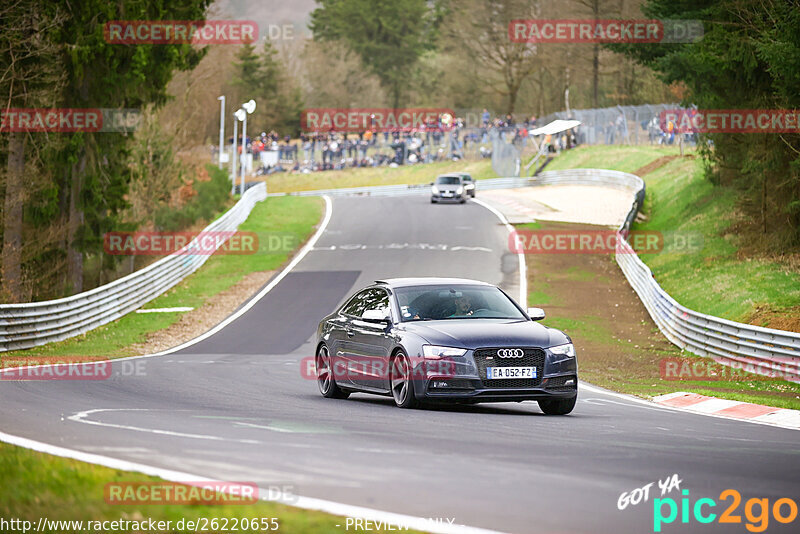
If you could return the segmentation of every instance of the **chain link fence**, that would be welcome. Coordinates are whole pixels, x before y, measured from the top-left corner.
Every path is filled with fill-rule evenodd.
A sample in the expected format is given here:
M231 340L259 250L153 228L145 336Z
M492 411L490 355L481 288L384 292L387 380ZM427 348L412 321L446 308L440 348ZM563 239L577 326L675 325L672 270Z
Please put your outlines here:
M518 124L500 128L489 128L488 133L491 144L492 168L499 176L519 176L527 164L539 153L543 155L552 154L581 145L651 145L683 143L696 144L696 136L684 134L683 138L667 130L659 119L661 112L668 110L683 109L677 104L658 104L654 105L622 106L603 108L579 109L557 112L538 118L534 123ZM570 130L550 136L531 136L529 132L558 120L580 120L580 125Z

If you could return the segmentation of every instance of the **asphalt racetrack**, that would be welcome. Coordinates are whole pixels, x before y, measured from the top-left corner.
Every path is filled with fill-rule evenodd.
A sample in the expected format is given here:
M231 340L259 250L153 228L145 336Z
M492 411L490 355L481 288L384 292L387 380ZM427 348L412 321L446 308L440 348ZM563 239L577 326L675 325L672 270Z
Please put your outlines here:
M356 394L347 400L322 399L315 382L301 374L302 359L313 355L313 335L318 321L354 290L379 278L405 276L451 276L473 278L501 285L515 298L519 295L517 256L508 253L507 229L491 211L471 201L465 205L431 205L426 197L384 198L335 198L331 220L312 251L277 285L240 318L209 338L172 354L141 359L144 376L116 376L106 381L0 381L0 431L49 444L227 481L254 481L260 486L291 485L299 495L427 518L454 518L455 523L505 532L590 533L653 532L653 499L661 497L657 482L677 473L692 505L703 496L717 500L717 516L731 503L718 500L721 491L730 488L741 492L740 524L699 524L689 513L690 523L665 525L663 532L745 532L744 502L751 497L798 500L800 482L800 435L797 431L670 410L584 386L571 416L543 416L535 402L408 410L396 409L391 398ZM617 510L619 495L651 483L649 501ZM797 522L784 526L771 517L768 532L796 532ZM677 488L667 495L678 502L683 496Z

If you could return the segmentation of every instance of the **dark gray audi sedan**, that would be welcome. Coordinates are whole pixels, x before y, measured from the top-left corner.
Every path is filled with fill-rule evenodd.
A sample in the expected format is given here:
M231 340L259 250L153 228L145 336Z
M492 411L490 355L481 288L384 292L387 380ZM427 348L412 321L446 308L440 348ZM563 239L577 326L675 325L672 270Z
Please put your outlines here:
M544 312L539 308L522 309L502 290L490 284L471 280L447 278L404 278L382 280L355 293L336 311L322 320L318 327L315 362L318 386L323 396L330 398L347 398L353 391L392 396L398 407L407 408L426 402L494 402L535 400L546 414L564 415L573 410L577 396L577 364L574 346L566 334L535 322L544 318Z

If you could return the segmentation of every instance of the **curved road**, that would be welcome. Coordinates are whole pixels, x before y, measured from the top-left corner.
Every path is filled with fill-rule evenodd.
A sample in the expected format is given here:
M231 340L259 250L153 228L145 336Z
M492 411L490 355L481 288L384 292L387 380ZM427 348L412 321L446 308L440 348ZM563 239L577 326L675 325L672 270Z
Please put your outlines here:
M299 495L428 518L455 518L455 523L508 532L653 532L652 500L660 494L657 483L650 489L650 502L617 510L619 494L678 473L692 500L708 496L718 501L721 490L738 489L744 498L797 498L800 476L800 450L797 431L668 410L584 386L575 411L568 417L544 417L535 403L493 404L408 411L395 408L391 399L357 394L346 400L322 399L314 382L301 376L302 359L312 355L315 324L356 288L383 277L440 275L475 278L500 285L517 296L516 256L507 254L507 230L490 211L478 205L430 205L425 197L387 198L336 198L330 223L312 251L260 301L227 327L198 343L171 354L137 360L145 376L117 376L105 381L0 382L0 431L72 449L223 480L256 481L261 487L289 483ZM681 523L664 527L664 532L746 532L744 525ZM792 531L792 525L781 525L772 518L768 532Z

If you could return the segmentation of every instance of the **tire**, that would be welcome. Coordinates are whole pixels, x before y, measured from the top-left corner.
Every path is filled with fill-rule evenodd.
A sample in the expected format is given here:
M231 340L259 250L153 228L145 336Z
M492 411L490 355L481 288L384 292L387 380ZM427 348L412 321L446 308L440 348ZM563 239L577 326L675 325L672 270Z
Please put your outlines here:
M435 201L432 197L430 203L433 204L437 203L436 200Z
M462 204L466 203L466 198L462 198L460 202L460 204Z
M400 351L391 359L390 370L390 384L392 396L396 404L400 408L409 409L417 406L418 402L414 395L413 384L411 378L411 369L408 357L404 352Z
M577 396L570 399L566 399L542 400L538 401L541 410L548 415L564 415L568 414L573 410L577 400Z
M342 390L336 383L332 370L331 360L328 349L326 345L321 345L317 351L317 355L315 359L315 363L317 375L317 382L320 392L324 398L328 398L345 399L349 397L350 392Z

